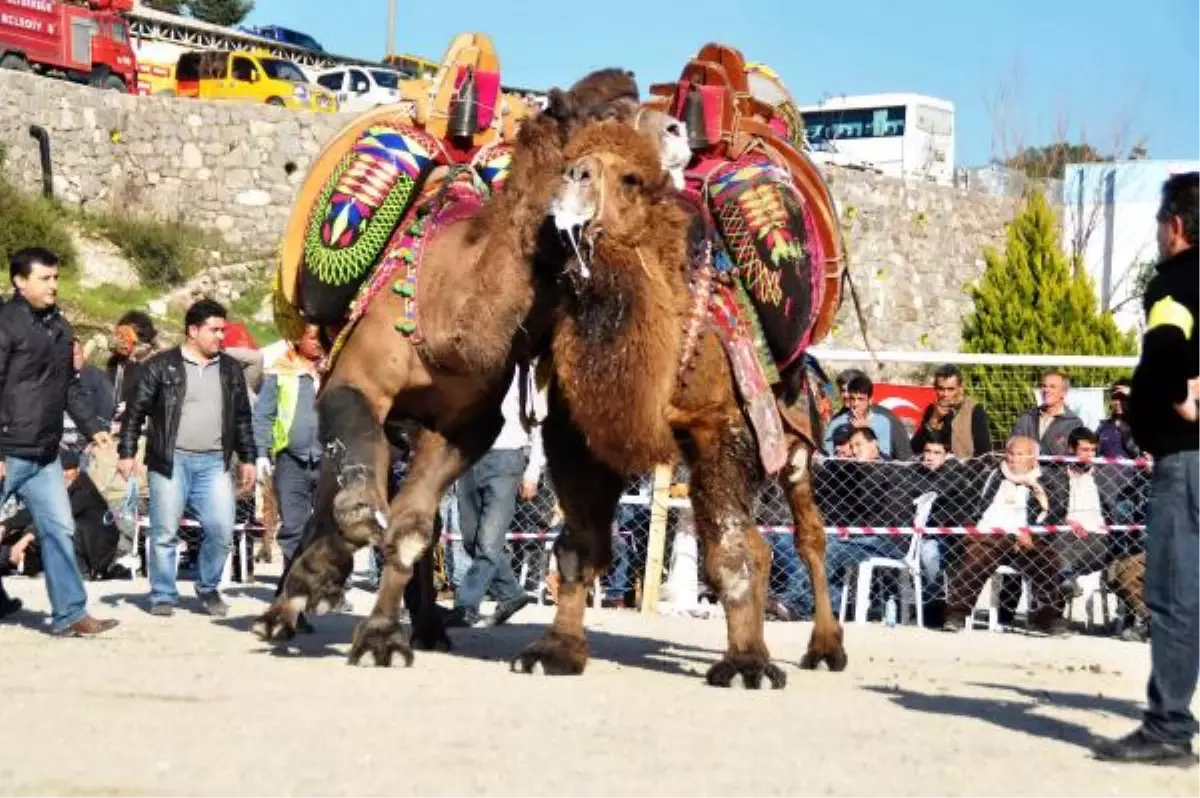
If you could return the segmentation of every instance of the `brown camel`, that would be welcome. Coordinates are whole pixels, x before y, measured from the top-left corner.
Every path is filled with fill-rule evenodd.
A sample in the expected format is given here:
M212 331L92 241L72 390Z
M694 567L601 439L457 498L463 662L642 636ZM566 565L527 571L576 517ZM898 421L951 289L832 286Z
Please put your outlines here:
M412 651L401 630L398 609L416 564L432 544L437 506L446 488L488 449L502 427L501 402L518 364L525 363L549 333L555 277L536 263L539 237L563 167L561 146L572 128L586 120L630 113L637 103L637 87L629 73L604 69L581 80L568 92L552 91L548 111L523 124L515 143L512 170L503 190L472 217L448 222L426 237L415 293L420 336L406 336L400 324L408 297L401 289L377 293L343 344L317 401L324 451L315 512L273 604L254 624L254 631L266 640L292 637L301 611L323 613L339 601L357 549L371 542L381 547L385 562L375 608L355 631L349 659L355 664L370 652L376 665L389 665L396 653L411 665ZM450 646L434 601L432 578L422 575L422 600L413 611L412 642L421 647ZM405 427L412 447L409 474L389 506L386 500L387 438L395 439Z
M582 624L588 584L611 563L611 521L626 477L685 456L690 466L695 523L705 546L705 566L725 609L728 626L728 652L707 672L708 683L727 687L739 673L746 687L759 688L764 675L776 689L785 685L785 673L771 661L764 639L764 614L770 554L754 524L753 506L764 472L724 345L711 321L700 284L706 276L694 269L688 232L692 219L674 189L652 137L620 122L604 121L579 129L566 146L567 169L551 210L576 255L565 269L563 294L551 344L552 374L544 439L549 468L566 521L566 531L555 543L561 581L553 626L513 661L515 669L560 674L581 673L589 655ZM795 516L798 552L810 571L815 594L815 627L801 667L815 668L824 660L833 671L846 667L841 629L833 614L826 587L824 526L814 502L808 467L811 444L796 435L788 435L788 467L780 476Z

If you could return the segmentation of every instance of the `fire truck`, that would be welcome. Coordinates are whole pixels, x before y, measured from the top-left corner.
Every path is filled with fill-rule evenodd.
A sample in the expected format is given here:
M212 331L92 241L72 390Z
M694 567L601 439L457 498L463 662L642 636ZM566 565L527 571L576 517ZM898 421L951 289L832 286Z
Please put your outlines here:
M0 68L33 72L124 92L136 92L138 84L136 55L131 44L125 14L132 9L134 0L0 0Z

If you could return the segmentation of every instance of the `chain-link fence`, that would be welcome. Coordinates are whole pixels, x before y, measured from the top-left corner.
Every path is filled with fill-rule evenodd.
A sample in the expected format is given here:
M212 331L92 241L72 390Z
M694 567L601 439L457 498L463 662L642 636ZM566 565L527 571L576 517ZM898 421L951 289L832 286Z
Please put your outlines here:
M1147 613L1142 594L1142 541L1150 468L1122 421L1123 401L1111 382L1129 373L1129 359L1024 358L1027 362L980 363L987 356L961 356L961 386L986 418L987 446L977 445L977 425L955 423L955 413L928 409L944 397L930 390L924 396L911 391L931 383L939 362L910 355L874 358L855 352L823 358L836 408L837 375L852 367L870 375L874 391L865 416L833 417L826 428L871 429L874 446L845 445L845 434L827 436L812 469L816 500L826 524L826 567L834 610L848 622L876 621L950 628L1017 625L1053 634L1067 620L1084 622L1137 638L1145 636ZM709 616L721 613L703 569L703 542L696 534L687 497L687 471L680 468L630 480L618 506L613 526L613 567L596 583L592 603L613 607L637 607ZM809 573L795 551L792 513L781 487L769 480L756 500L755 520L772 551L767 614L778 621L810 618L814 607ZM557 586L552 544L562 528L562 513L546 478L532 499L517 499L507 538L512 567L523 589L541 603L554 603ZM458 498L452 488L440 508L443 531L436 557L440 587L451 592L469 565L458 525ZM1061 413L1029 412L1057 398L1045 391L1051 363L1068 378ZM1018 431L1038 440L1039 447L1004 452L1005 443ZM238 537L233 567L235 580L252 560ZM260 535L253 511L239 507L239 530ZM191 524L185 522L182 537L190 544ZM902 438L912 452L896 452ZM950 400L961 411L962 395Z
M939 627L1023 625L1038 631L1057 632L1065 619L1144 635L1146 611L1141 595L1141 541L1150 464L1143 460L1122 419L1123 405L1112 393L1112 381L1129 375L1131 358L999 358L1000 363L971 363L989 356L963 356L958 381L986 419L987 443L977 447L967 424L960 440L952 413L927 415L937 393L913 401L912 388L931 384L939 362L931 358L839 354L825 361L834 397L837 373L855 367L876 379L868 416L839 424L880 429L875 448L853 454L824 439L825 453L812 467L816 499L827 525L826 563L834 609L849 621L879 620ZM618 509L613 531L614 567L600 582L597 597L609 606L642 606L646 582L663 582L660 609L707 615L720 613L701 567L703 543L696 538L686 493L687 470L680 468L662 486L666 500L656 507L652 476L632 479ZM790 506L778 485L769 481L756 503L756 522L772 550L768 615L784 621L812 617L812 593L808 572L795 551ZM552 542L562 525L552 491L545 485L532 501L518 501L510 536L513 566L529 593L545 603L554 599ZM1031 411L1056 398L1044 391L1047 371L1063 373L1064 409L1056 414ZM1005 442L1018 432L1039 440L1038 449L1004 456ZM910 451L894 457L887 438L904 439ZM652 529L662 523L662 552L652 554ZM446 543L466 562L451 525ZM647 562L662 562L661 573L647 574ZM922 452L926 438L943 442ZM1099 434L1070 434L1077 427ZM950 397L961 408L962 395Z

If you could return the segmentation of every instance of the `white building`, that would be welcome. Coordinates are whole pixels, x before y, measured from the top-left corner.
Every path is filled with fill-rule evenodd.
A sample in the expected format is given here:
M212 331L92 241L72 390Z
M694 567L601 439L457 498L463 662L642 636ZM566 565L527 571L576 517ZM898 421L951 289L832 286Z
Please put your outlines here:
M913 177L950 185L953 181L955 158L955 137L954 104L947 100L911 93L885 94L833 97L814 105L801 106L807 137L817 150L823 142L831 142L842 156L872 164L884 174L895 177Z
M1068 255L1079 253L1094 282L1101 307L1113 310L1118 325L1125 329L1138 328L1142 322L1140 299L1136 294L1136 279L1140 264L1158 259L1155 216L1160 203L1162 183L1172 174L1200 170L1200 161L1139 160L1113 163L1075 164L1065 167L1063 184L1063 245Z

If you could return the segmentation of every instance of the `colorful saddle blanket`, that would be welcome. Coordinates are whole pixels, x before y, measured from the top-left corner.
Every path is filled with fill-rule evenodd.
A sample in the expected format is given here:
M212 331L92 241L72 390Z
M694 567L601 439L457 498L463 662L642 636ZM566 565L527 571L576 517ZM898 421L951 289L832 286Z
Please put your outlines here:
M719 236L716 268L731 270L749 296L770 358L764 365L770 372L786 369L801 356L810 341L816 311L820 307L824 283L825 256L815 231L813 217L786 170L772 163L765 155L753 152L737 160L702 163L688 176L706 201Z
M385 121L367 127L350 145L311 208L303 248L303 264L299 274L299 306L305 318L320 325L340 325L345 319L350 304L383 257L397 227L429 194L439 189L439 167L457 168L460 154L448 152L436 138L410 125ZM507 177L511 160L511 144L500 143L484 147L475 154L469 166L489 195L500 188Z

